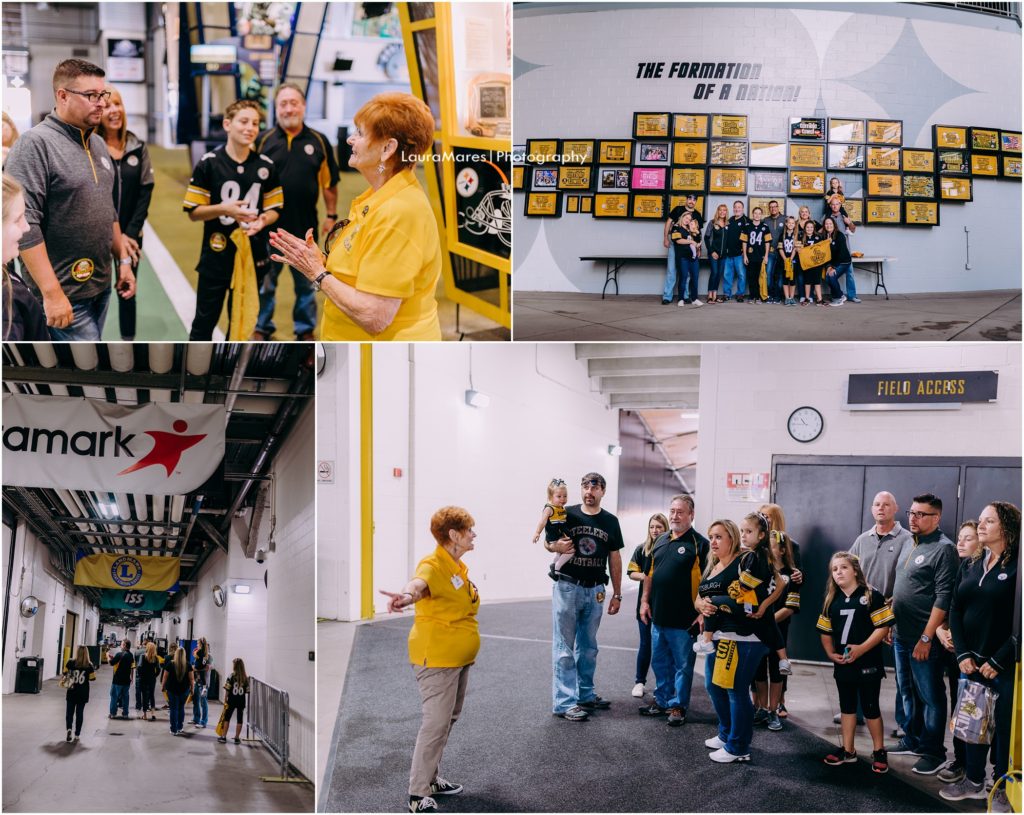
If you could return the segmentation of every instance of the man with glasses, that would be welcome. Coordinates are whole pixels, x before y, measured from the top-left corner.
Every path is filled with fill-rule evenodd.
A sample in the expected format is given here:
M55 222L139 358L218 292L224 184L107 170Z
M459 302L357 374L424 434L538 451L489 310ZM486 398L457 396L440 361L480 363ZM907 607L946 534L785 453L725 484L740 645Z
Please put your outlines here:
M12 147L3 169L23 185L29 229L19 243L20 255L37 296L41 298L52 340L100 340L111 293L112 258L117 258L118 294L127 299L135 294L135 282L127 245L123 242L113 203L114 168L103 139L95 133L110 95L104 85L104 70L78 58L60 62L53 75L55 109L38 125L25 132Z
M285 205L281 212L277 227L304 238L308 230L313 229L313 240L317 241L317 201L322 191L327 216L320 227L325 235L337 222L337 185L339 178L338 166L326 136L306 126L304 119L306 108L305 96L298 84L284 83L278 87L275 97L277 126L260 137L257 143L257 152L272 159L279 173L284 193ZM316 322L316 300L313 286L301 272L291 268L296 298L292 311L296 340L313 340ZM268 340L276 329L273 319L277 281L283 265L272 260L260 288L260 312L253 340Z
M566 507L565 535L559 540L544 542L548 551L574 556L551 576L555 581L552 603L553 631L553 715L575 722L586 721L591 711L608 709L611 703L594 693L594 677L598 652L597 638L610 571L612 593L607 613L617 614L622 600L620 585L622 568L620 551L624 546L618 518L600 506L607 485L604 477L594 471L582 478L582 504Z
M903 720L898 723L906 734L888 753L898 755L920 756L912 771L919 774L932 776L946 764L944 734L948 710L945 691L943 649L935 637L936 628L946 619L959 563L955 545L939 530L942 508L942 500L931 494L923 494L915 497L907 514L913 539L907 542L900 553L893 587L892 610L895 616L894 649L898 693L902 701Z

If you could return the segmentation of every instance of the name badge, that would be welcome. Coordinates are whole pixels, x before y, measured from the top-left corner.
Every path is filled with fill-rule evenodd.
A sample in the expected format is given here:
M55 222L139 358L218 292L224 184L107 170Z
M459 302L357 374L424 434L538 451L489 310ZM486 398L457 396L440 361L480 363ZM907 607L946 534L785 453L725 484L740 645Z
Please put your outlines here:
M460 589L464 584L463 580L460 576L456 575L451 578L451 582L453 586L456 590Z

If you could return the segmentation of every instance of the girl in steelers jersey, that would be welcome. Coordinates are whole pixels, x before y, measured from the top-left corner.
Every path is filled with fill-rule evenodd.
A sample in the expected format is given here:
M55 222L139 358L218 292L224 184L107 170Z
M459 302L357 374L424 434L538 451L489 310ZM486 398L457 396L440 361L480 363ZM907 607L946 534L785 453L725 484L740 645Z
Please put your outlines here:
M261 112L255 101L242 100L229 104L224 117L224 129L228 138L227 144L204 155L194 168L182 206L191 220L204 222L203 242L197 270L199 277L195 318L189 340L210 340L232 283L236 252L231 233L240 228L252 239L278 220L278 211L283 205L283 194L277 171L272 160L255 152L252 147L259 131ZM257 278L251 284L258 287L260 271L266 269L268 254L265 240L252 240L252 246Z

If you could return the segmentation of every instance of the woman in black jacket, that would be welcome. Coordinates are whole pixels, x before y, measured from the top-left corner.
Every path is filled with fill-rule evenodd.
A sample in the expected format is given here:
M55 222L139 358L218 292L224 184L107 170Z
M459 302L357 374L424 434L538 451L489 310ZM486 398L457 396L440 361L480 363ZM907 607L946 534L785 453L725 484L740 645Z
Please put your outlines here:
M709 221L704 234L704 240L707 247L710 266L707 302L708 304L727 301L718 299L717 292L725 266L725 255L728 219L728 207L721 203L717 208L714 218Z
M852 259L849 249L847 238L837 227L835 220L830 216L823 218L822 229L825 236L830 240L831 248L831 259L825 270L825 278L828 284L832 299L831 305L835 307L841 306L845 300L838 282L836 271L838 266L851 263Z
M1015 637L1013 614L1007 612L1014 607L1014 596L1018 586L1018 561L1021 521L1020 509L1011 504L997 500L985 507L978 519L978 538L984 548L983 555L962 570L954 590L949 613L950 630L962 677L987 685L999 694L995 707L995 728L991 745L994 767L994 778L998 780L1007 773L1011 738L1014 680L1021 648ZM965 748L966 778L940 789L940 795L947 800L986 799L985 772L990 745L966 743ZM1010 812L1004 787L993 792L991 810L995 812Z
M97 132L104 139L114 165L115 174L113 200L123 238L132 261L132 269L138 282L138 267L141 256L142 230L148 214L154 183L154 173L145 143L127 129L127 119L120 93L115 88L108 88L111 96ZM129 298L118 298L120 333L123 341L133 341L136 333L136 294Z
M84 708L89 700L90 682L96 680L95 666L91 663L86 646L80 645L77 649L75 659L67 661L64 670L64 685L67 689L66 694L66 742L72 742L72 724L74 721L74 742L79 740L83 724Z

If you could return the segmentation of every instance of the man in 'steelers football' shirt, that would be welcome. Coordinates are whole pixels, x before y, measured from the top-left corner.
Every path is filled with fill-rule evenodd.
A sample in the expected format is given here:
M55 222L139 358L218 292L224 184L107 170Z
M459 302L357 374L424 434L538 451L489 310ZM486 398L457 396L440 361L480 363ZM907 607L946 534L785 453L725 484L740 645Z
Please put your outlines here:
M196 271L199 275L196 309L189 340L210 341L231 285L236 251L230 234L237 228L242 228L252 241L253 256L257 269L257 286L261 267L265 270L269 258L265 240L255 239L258 234L278 220L278 211L284 202L278 174L272 160L255 152L252 147L259 130L261 112L256 102L242 99L229 105L224 115L224 129L228 137L227 144L204 155L194 168L182 206L192 221L204 221L203 243Z
M610 576L612 591L608 614L617 614L622 598L620 586L622 568L620 551L624 545L617 517L600 507L607 483L599 473L588 473L582 480L582 504L566 507L565 538L545 544L550 550L574 555L554 576L556 583L553 589L553 714L571 721L582 721L589 717L588 711L607 709L611 704L594 692L594 679L598 649L596 637L606 595L605 586Z

